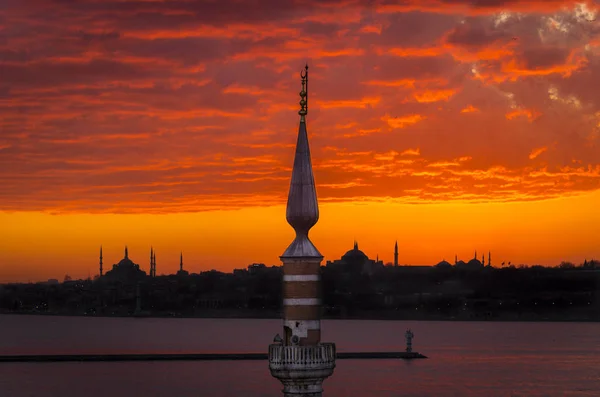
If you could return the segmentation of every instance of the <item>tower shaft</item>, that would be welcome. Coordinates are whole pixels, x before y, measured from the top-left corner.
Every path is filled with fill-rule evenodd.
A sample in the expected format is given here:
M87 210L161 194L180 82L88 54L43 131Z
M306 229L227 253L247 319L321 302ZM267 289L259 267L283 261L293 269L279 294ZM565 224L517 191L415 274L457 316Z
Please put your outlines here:
M283 282L283 309L284 343L288 345L293 344L292 337L297 336L297 345L315 345L319 343L321 335L320 319L321 305L320 282L320 266L322 258L310 258L282 258L284 271Z

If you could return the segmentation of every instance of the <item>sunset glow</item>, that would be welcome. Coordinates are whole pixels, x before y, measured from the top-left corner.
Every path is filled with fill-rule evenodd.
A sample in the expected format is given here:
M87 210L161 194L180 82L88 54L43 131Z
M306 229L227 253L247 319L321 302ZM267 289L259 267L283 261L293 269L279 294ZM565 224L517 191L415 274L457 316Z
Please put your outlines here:
M125 244L133 260L148 271L150 245L157 249L157 274L175 273L181 250L189 272L216 269L227 271L256 262L280 264L278 257L293 239L293 229L285 222L285 208L298 126L300 71L308 62L310 78L307 122L321 215L310 236L327 260L339 258L357 240L367 255L391 262L396 238L402 264L429 265L491 251L494 265L504 262L555 265L564 260L600 259L600 36L599 5L594 2L560 0L482 1L467 0L347 1L191 1L10 0L0 5L0 282L95 276L98 272L98 251L102 244L107 269L122 258Z

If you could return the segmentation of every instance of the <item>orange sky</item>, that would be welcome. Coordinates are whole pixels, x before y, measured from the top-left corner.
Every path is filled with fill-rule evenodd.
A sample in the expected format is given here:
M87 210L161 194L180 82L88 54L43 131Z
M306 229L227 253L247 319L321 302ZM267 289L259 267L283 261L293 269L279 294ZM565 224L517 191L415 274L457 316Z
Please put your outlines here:
M193 272L213 268L228 270L258 261L273 265L294 236L284 213L298 122L299 72L307 61L310 67L308 128L322 215L310 236L328 260L337 258L351 247L355 237L366 254L391 262L394 240L399 239L401 263L430 264L492 250L492 262L557 264L561 261L600 257L600 95L600 26L597 3L560 0L499 1L452 0L405 0L400 7L379 1L262 1L240 7L228 1L73 1L33 0L27 3L9 0L0 4L0 282L96 275L98 247L104 245L105 269L118 261L127 243L131 257L147 271L150 244L157 248L157 273L174 273L182 249L187 269Z

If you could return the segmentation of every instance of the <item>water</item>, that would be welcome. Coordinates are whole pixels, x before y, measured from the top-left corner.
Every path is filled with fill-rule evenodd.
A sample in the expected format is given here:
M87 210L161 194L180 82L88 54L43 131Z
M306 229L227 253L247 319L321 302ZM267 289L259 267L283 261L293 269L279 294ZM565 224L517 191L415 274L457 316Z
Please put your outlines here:
M590 323L425 322L323 320L323 341L336 342L339 351L381 351L404 350L404 330L409 327L415 332L413 348L431 358L422 360L339 360L333 376L324 382L325 397L457 397L508 396L513 397L600 396L600 324ZM199 319L155 319L12 316L0 316L0 354L139 353L263 352L282 326L279 320ZM0 363L0 396L15 397L130 397L137 396L160 397L219 397L223 396L282 397L280 383L270 376L267 361L184 362L52 363Z

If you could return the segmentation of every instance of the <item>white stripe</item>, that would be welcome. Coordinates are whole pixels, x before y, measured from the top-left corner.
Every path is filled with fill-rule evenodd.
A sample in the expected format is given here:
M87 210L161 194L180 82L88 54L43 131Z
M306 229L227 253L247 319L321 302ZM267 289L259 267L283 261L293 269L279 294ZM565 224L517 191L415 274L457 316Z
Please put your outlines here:
M283 305L286 306L312 306L319 305L321 304L320 299L312 298L299 298L295 299L284 299L283 301Z
M312 330L319 330L320 328L320 320L291 320L287 319L284 321L284 325L287 326L292 329L296 328L296 323L300 323L299 324L298 328L302 328Z
M315 281L319 281L320 279L319 275L284 275L283 277L283 281L296 282Z

